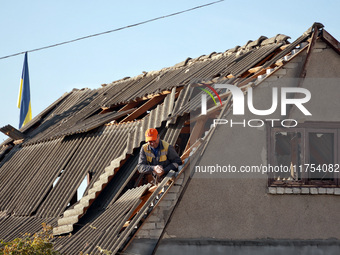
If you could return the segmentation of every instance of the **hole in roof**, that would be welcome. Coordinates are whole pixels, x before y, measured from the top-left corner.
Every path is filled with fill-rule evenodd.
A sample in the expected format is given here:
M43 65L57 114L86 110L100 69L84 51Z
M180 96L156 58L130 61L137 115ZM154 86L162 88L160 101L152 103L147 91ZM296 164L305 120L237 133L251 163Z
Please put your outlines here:
M53 183L53 186L52 187L54 188L58 182L61 176L61 175L64 171L64 169L62 169Z
M84 178L83 179L83 180L77 190L77 201L78 201L82 198L87 187L87 183L88 183L87 179L87 175L86 174Z

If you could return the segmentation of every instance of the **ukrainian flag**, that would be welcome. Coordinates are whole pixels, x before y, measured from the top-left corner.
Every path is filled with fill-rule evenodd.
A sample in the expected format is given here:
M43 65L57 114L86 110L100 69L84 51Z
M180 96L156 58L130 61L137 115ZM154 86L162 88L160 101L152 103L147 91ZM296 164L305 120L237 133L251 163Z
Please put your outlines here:
M22 73L20 86L19 91L18 104L18 108L20 108L20 110L19 129L26 124L32 119L31 105L30 92L29 75L27 57L27 51L25 54L23 69Z

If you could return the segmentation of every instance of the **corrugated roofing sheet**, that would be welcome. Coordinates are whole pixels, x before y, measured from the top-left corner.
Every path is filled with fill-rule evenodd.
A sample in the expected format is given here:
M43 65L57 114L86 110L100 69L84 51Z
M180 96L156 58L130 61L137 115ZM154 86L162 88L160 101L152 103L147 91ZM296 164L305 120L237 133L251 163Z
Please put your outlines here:
M13 240L18 237L22 237L25 233L28 233L33 234L41 231L42 229L42 223L46 223L47 225L54 226L56 225L56 219L50 218L25 217L7 216L5 217L1 217L0 220L0 226L1 224L0 233L0 239L2 239L6 242L8 242Z
M92 222L83 227L79 232L68 238L67 244L63 243L58 245L58 241L57 239L55 247L63 253L72 254L82 251L87 252L85 253L95 252L97 246L103 249L108 249L107 244L115 243L115 240L119 239L118 235L131 214L141 202L140 198L145 191L150 187L150 184L135 188L127 191L99 217Z
M21 147L23 146L16 145L0 164L0 191L2 195L0 201L1 210L18 215L29 215L35 212L40 203L49 191L58 175L68 159L73 153L78 145L73 141L68 141L62 142L60 139L44 143Z
M169 144L174 145L175 145L176 142L184 125L185 119L186 118L180 117L179 118L175 124L172 124L168 125L166 133L164 137L164 140L168 142Z
M245 72L260 62L272 53L282 45L283 44L271 44L273 45L262 46L261 48L250 51L247 55L247 52L243 58L243 56L239 57L242 58L229 68L228 68L224 71L223 76L225 76L229 74L229 73L236 77L237 77Z
M51 139L57 138L59 137L68 136L81 133L85 133L112 121L120 118L130 113L135 110L135 108L131 108L131 109L125 111L119 112L111 112L104 114L97 114L77 123L76 122L73 126L66 130L63 129L62 131L53 135L52 135Z

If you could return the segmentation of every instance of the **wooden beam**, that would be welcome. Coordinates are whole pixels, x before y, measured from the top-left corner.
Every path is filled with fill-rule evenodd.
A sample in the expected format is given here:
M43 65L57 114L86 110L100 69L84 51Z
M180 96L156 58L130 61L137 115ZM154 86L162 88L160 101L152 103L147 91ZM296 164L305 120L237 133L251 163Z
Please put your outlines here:
M120 112L128 110L134 108L140 104L140 101L134 101L130 102L126 104L120 109L116 112ZM100 107L102 108L102 111L98 114L103 114L114 111L115 108L119 107L119 105L113 105L109 107L104 106Z
M133 212L130 216L130 219L129 217L128 222L132 219L133 215L134 217L136 213L140 210L150 197L153 194L154 190L148 190L146 194L140 197L141 201L142 200L140 204L138 206Z
M201 119L205 119L214 117L212 115L216 114L218 111L222 109L222 106L219 104L215 106L211 108L210 107L207 111L206 115L203 115L199 114L199 115L192 118L190 118L190 122L192 123ZM228 94L230 94L229 92Z
M204 131L205 127L205 122L206 124L207 116L206 118L202 118L197 120L193 128L190 136L187 143L186 147L184 151L186 151L190 148L190 144L194 144L202 135Z
M282 46L281 45L280 49L283 50L290 46L292 44L286 44Z
M137 118L143 114L148 110L155 106L155 105L159 103L163 100L165 96L158 96L153 98L152 98L147 101L147 102L142 105L129 115L127 117L120 121L120 123L131 121L132 121Z
M12 126L11 125L7 125L5 126L1 128L0 127L0 131L14 140L20 140L25 138L25 135L23 133Z
M162 95L166 95L171 93L171 91L163 91L163 92L156 94L147 95L147 96L141 98L144 100L153 99L151 98L157 97Z
M182 154L180 158L181 158L181 159L183 163L185 159L189 157L191 152L192 152L194 148L198 148L201 144L202 143L202 139L197 139L195 143Z
M339 55L340 53L340 42L338 41L330 34L325 30L323 28L322 32L322 36L321 38L329 45L335 50L336 50Z
M227 111L229 110L231 106L230 101L231 103L232 94L230 94L227 99L223 106L222 110L221 110L217 119L221 119L226 112ZM209 129L209 133L208 131L207 137L205 137L205 140L208 141L210 140L216 128L216 125L213 126L213 127ZM205 151L206 147L208 146L208 142L206 142L203 146L203 147L200 152L201 157Z
M182 134L186 134L190 133L190 126L184 126L181 131L180 133Z
M247 71L250 73L255 73L259 71L262 67L263 66L259 66L252 68Z
M134 108L139 105L144 101L149 100L155 97L167 95L173 91L171 91L167 90L160 93L156 94L149 95L141 98L138 98L124 105L121 109L116 112L119 112L124 111L129 109ZM112 112L115 108L120 107L120 105L112 105L108 106L102 106L102 111L98 114L104 114L108 112ZM179 94L178 92L182 90L185 87L183 86L179 86L181 87L176 87L176 91L175 98L177 98Z
M171 90L165 90L167 91L163 91L157 94L152 94L141 98L142 100L146 100L159 96L167 95L171 93L173 91ZM181 87L176 87L176 93L180 91L185 87L183 86L179 86Z
M21 140L16 140L13 142L15 145L22 144L24 141L24 139L19 139Z
M90 183L92 178L92 173L88 172L87 175L87 185L88 187Z
M140 102L134 101L132 102L130 102L121 108L118 112L120 112L131 109L132 108L134 108L140 104Z
M302 70L300 76L300 78L305 78L305 77L307 73L307 66L309 65L310 59L311 54L312 50L313 49L317 39L319 31L316 26L314 26L314 30L311 39L311 41L308 46L307 51L306 57L304 62L303 65ZM300 81L298 86L299 88L302 82L303 81Z

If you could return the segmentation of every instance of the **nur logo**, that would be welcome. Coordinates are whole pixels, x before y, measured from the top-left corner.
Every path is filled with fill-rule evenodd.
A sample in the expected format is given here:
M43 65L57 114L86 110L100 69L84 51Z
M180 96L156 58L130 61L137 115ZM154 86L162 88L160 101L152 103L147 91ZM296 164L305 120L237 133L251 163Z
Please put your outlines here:
M287 105L294 105L305 115L312 115L305 107L303 104L308 102L311 98L311 94L310 91L304 88L290 87L284 87L280 89L281 95L280 94L281 104L281 115L285 117L286 113ZM244 108L245 103L244 94L240 88L233 85L223 84L215 84L215 88L222 88L230 90L230 91L233 96L233 115L244 115ZM275 112L277 108L278 104L278 88L272 88L272 104L270 108L265 110L261 110L255 109L253 102L253 89L250 87L247 94L247 103L249 111L254 114L262 116L269 115ZM202 94L201 99L201 114L206 116L207 112L207 94ZM292 94L293 93L298 93L304 95L304 97L296 98L288 98L288 94ZM222 105L221 99L215 89L210 86L205 84L205 86L209 88L216 95L220 102L220 105ZM200 89L208 94L213 100L216 106L217 105L216 101L212 94L207 89L201 88Z
M206 115L207 111L207 96L206 94L202 94L201 97L201 113L202 115ZM222 106L222 102L220 97L219 95L214 88L209 85L205 84L202 84L211 90L217 97L219 101L221 106ZM211 92L206 89L199 87L198 88L205 92L211 97L214 102L215 105L217 105L217 103L214 97Z

